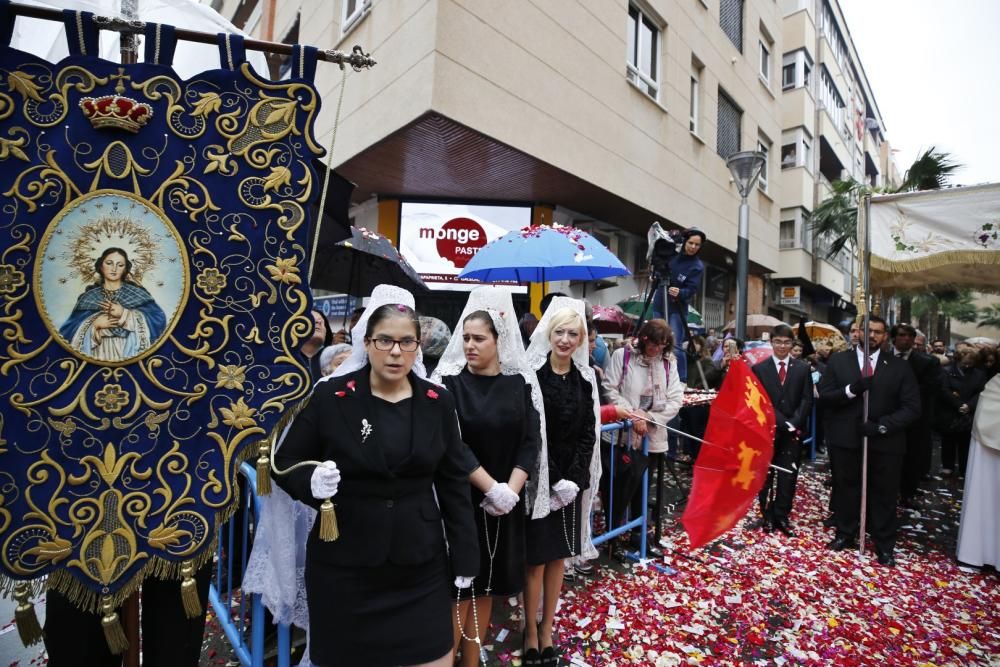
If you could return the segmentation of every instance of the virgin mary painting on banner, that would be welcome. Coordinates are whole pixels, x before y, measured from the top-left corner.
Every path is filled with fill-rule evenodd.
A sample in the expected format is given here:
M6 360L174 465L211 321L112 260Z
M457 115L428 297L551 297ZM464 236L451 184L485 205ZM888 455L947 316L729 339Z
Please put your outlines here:
M127 362L154 350L183 303L188 285L185 247L170 222L137 199L126 194L104 191L82 197L58 215L40 245L42 259L37 265L37 296L42 316L49 320L64 345L92 361L111 363Z
M123 361L147 349L162 333L165 327L165 315L148 291L137 283L128 279L132 263L123 249L111 247L104 251L95 263L95 271L100 277L80 295L71 315L60 329L60 334L69 341L72 347L85 355L104 361Z

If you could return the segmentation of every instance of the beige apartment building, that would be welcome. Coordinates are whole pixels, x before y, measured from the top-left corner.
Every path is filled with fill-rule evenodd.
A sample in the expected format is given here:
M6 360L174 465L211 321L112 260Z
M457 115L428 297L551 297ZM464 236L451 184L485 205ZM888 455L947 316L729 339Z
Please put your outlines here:
M697 226L707 233L703 290L694 301L708 326L718 327L733 317L738 198L724 158L738 150L763 150L768 160L760 185L751 196L749 313L772 311L788 319L801 311L825 320L850 310L850 263L820 259L804 221L831 180L847 174L881 183L888 154L881 119L835 0L663 0L217 0L213 4L247 32L260 38L346 50L358 43L379 62L373 70L343 75L337 67L321 64L317 81L324 103L317 133L328 146L338 103L341 107L332 162L339 173L357 184L352 212L356 224L373 228L425 259L409 242L411 221L428 214L428 205L449 204L495 234L520 222L572 224L593 232L633 270L634 276L587 283L549 283L549 288L609 304L639 293L646 284L646 232L654 220L674 229ZM437 290L422 308L457 315L465 296ZM798 287L799 302L781 305L781 287Z
M782 128L780 154L781 216L779 235L780 262L769 283L772 314L790 322L802 314L838 324L851 313L858 265L848 251L828 259L828 240L814 238L808 222L808 214L829 195L831 181L849 178L877 187L896 184L901 180L891 157L884 123L837 0L782 0L783 24L781 74L782 104Z

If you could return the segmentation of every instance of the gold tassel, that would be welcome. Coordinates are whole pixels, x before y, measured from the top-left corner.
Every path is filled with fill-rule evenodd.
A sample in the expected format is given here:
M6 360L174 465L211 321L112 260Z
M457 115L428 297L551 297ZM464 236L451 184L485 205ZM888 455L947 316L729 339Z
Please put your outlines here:
M30 599L31 595L31 586L26 583L18 583L13 595L17 604L15 611L15 622L22 643L26 648L40 642L43 636L43 630L37 618L33 604Z
M270 446L265 440L259 444L258 455L256 463L256 474L257 496L265 496L271 494L270 459Z
M339 529L336 516L335 508L330 499L326 499L321 505L320 510L320 519L319 538L323 541L330 542L339 539Z
M186 616L190 619L199 618L202 614L202 608L197 589L197 583L193 577L194 573L194 567L192 561L185 561L181 566L180 572L183 578L181 585L181 594L183 606Z
M112 606L110 597L106 596L102 598L101 609L103 614L101 622L107 644L112 654L119 655L128 650L128 641L118 615Z

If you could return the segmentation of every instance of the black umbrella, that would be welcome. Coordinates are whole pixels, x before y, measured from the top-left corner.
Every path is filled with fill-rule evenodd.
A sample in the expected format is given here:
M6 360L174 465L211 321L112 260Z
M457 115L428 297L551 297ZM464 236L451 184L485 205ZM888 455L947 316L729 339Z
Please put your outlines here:
M331 170L317 160L313 163L320 182L320 190L322 191L322 178L327 177L327 193L322 212L319 207L321 196L317 198L312 210L313 227L308 238L316 244L312 254L313 260L310 265L310 284L312 284L312 276L316 274L316 259L330 252L337 243L351 237L351 224L349 213L352 193L355 187L353 183Z
M376 285L385 283L397 285L411 291L428 291L427 287L416 272L399 253L393 244L387 238L367 229L351 226L351 237L335 244L328 249L320 246L315 262L311 283L313 287L360 297L370 294Z

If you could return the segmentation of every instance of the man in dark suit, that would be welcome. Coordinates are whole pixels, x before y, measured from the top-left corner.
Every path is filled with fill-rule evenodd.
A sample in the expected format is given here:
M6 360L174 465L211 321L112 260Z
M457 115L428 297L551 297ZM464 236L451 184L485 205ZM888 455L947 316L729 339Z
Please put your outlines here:
M808 363L791 357L790 352L794 342L791 328L783 324L773 327L771 335L773 356L753 366L752 370L761 381L774 407L776 428L772 463L783 470L770 469L767 480L759 495L763 528L767 532L775 528L787 536L795 536L788 519L792 507L801 452L801 436L810 415L813 400L811 370Z
M909 324L901 323L892 327L891 334L893 355L909 362L918 384L922 408L919 417L906 431L906 452L904 458L901 485L902 504L906 507L912 508L920 480L930 471L932 448L931 434L932 414L935 397L939 395L942 382L940 363L934 358L915 349L917 333L915 328Z
M873 538L879 564L895 566L893 552L896 536L896 509L902 465L906 447L906 428L920 416L920 399L916 380L908 363L881 350L887 338L886 323L881 317L870 316L868 328L869 353L866 358L864 345L832 355L819 386L820 399L825 405L827 443L836 450L833 470L835 495L836 536L827 546L838 551L853 545L859 531L860 517L863 441L868 438L867 503L868 529ZM864 420L865 395L869 414Z

